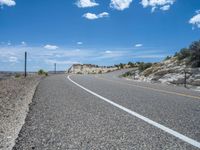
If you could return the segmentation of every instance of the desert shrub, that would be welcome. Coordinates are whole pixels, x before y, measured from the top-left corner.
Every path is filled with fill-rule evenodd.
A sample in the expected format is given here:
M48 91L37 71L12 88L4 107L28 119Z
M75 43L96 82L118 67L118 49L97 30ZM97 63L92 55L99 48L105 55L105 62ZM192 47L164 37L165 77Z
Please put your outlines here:
M119 69L119 65L115 64L114 66Z
M123 69L124 68L124 64L120 63L119 65L120 69Z
M149 69L152 65L152 63L146 63L143 62L139 63L139 64L138 68L140 72L141 72L147 69L148 67Z
M18 72L15 76L15 78L19 78L21 76Z
M42 69L41 68L38 72L38 75L43 75L48 76L48 73L46 72Z
M184 59L185 59L187 65L193 67L200 67L200 40L198 41L196 41L192 43L189 47L190 48L184 48L179 51L181 52L176 52L174 56L177 57L178 60L180 61Z
M166 61L167 60L171 59L170 55L169 57L168 55L164 60Z
M181 49L179 53L177 53L177 56L178 60L182 60L186 58L190 57L190 50L186 48L182 48L184 49Z
M128 62L128 64L131 68L135 67L135 64L131 62Z
M38 75L43 75L44 74L44 70L40 69L38 72Z
M200 40L195 42L194 42L191 44L189 48L190 50L189 63L190 63L192 67L200 67Z
M124 77L128 77L133 75L134 74L130 71L129 71L125 73L121 76Z

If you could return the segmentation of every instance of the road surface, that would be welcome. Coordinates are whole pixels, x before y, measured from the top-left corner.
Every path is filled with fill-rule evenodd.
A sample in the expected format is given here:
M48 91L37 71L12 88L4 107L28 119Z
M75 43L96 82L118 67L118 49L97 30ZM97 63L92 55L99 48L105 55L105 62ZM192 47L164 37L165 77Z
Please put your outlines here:
M61 149L65 150L70 149L80 150L101 149L109 150L122 149L126 150L129 149L141 150L150 149L158 150L169 149L194 150L200 148L200 93L182 88L158 84L153 84L126 80L118 78L120 71L103 75L59 75L47 77L38 86L25 123L20 133L15 145L14 150L54 150Z

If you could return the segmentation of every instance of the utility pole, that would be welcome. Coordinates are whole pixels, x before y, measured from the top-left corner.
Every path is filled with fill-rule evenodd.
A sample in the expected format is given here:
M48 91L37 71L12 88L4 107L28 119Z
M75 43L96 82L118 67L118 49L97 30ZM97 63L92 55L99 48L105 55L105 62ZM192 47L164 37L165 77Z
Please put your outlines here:
M56 75L56 63L54 63L54 72Z
M25 52L25 57L24 70L24 75L26 78L27 74L27 52Z

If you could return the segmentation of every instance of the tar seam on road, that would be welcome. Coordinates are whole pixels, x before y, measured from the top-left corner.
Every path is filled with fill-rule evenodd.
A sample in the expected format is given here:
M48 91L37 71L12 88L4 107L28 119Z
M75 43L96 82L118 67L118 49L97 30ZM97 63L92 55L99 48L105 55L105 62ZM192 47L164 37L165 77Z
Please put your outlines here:
M149 87L142 86L125 83L123 83L116 81L114 81L107 79L99 77L97 78L104 80L105 80L116 83L127 85L135 87L137 87L150 90L154 91L168 94L172 94L185 97L196 99L200 100L200 97L191 95L188 95L181 93L174 92L162 90Z
M183 141L188 143L198 148L200 148L200 142L199 142L188 137L180 133L162 125L152 120L137 113L118 104L98 94L88 89L77 83L70 78L70 76L67 76L68 80L75 84L77 86L81 88L91 94L103 100L108 103L109 103L114 106L132 115L150 124L168 133L182 140Z

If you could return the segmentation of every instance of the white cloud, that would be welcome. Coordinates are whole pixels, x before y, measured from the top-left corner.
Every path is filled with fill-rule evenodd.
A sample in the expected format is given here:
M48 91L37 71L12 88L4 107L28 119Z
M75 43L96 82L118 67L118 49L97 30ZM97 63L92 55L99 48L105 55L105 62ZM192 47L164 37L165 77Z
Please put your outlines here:
M76 5L80 8L94 7L100 5L94 1L96 0L78 0L76 3Z
M150 11L154 12L155 10L155 9L159 8L164 11L169 10L171 6L172 5L173 5L176 0L141 0L141 3L145 9L147 7L152 7L152 10Z
M200 28L200 11L196 11L197 14L190 19L189 22L191 24L194 26L198 26L196 27Z
M111 51L105 51L106 54L111 54L113 52Z
M86 13L82 16L90 20L94 20L99 18L98 17L96 14L90 13Z
M160 8L160 9L164 11L166 11L170 9L170 5L166 5Z
M77 45L82 45L84 43L82 42L77 42Z
M121 10L121 11L127 8L129 8L129 7L132 2L132 0L111 0L110 5L110 7L114 9Z
M17 57L12 56L10 57L9 58L9 62L12 62L13 63L18 61Z
M142 44L136 44L135 47L142 47L144 45Z
M99 14L98 15L93 13L86 13L82 16L85 18L91 20L99 19L100 18L109 17L109 13L105 12Z
M54 45L50 45L48 44L43 47L46 49L53 50L58 49L58 46Z
M11 6L15 6L16 4L17 3L13 0L0 0L0 5L4 6L3 5Z
M11 42L8 42L7 45L10 46L11 44Z
M149 59L158 58L163 58L167 56L165 55L161 55L163 54L158 55L154 54L151 54L147 55L141 55L133 56L133 58L141 58L145 59L145 58Z
M98 15L98 18L109 17L109 13L105 12L101 13Z

